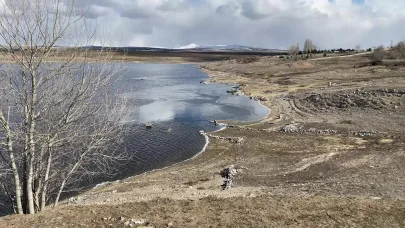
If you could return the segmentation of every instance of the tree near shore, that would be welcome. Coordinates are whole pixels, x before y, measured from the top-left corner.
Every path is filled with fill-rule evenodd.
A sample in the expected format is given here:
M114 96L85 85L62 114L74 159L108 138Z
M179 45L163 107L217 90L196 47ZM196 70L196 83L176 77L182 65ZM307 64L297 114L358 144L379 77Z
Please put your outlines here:
M120 122L126 115L126 101L118 95L112 96L112 85L120 70L118 64L110 64L113 54L110 48L100 48L94 51L88 48L94 43L96 31L92 29L85 16L86 12L78 10L75 0L13 0L0 3L5 12L0 18L0 35L1 55L11 62L0 67L0 178L1 186L14 206L14 211L19 214L32 214L44 210L46 205L50 203L57 205L63 192L75 190L86 179L96 175L110 173L116 163L126 159L126 153L116 148L123 132ZM69 44L69 48L61 48Z
M305 39L304 46L304 52L306 53L307 57L311 57L314 52L316 51L317 47L314 45L312 40L308 39L306 41Z
M292 45L289 49L289 54L295 57L296 59L296 57L299 53L300 51L299 44L295 45Z

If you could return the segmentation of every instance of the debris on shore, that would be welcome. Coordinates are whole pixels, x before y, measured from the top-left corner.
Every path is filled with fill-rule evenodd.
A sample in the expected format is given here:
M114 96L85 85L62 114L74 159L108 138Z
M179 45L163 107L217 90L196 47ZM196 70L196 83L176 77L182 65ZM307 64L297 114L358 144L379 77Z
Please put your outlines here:
M234 165L230 165L230 166L226 168L221 171L221 175L224 179L225 177L224 184L222 186L224 190L229 190L233 185L233 180L237 173L237 170Z
M223 140L227 141L234 144L241 144L244 140L244 138L240 137L226 137L218 136L206 133L202 130L198 133L200 133L200 135L202 135L212 138Z

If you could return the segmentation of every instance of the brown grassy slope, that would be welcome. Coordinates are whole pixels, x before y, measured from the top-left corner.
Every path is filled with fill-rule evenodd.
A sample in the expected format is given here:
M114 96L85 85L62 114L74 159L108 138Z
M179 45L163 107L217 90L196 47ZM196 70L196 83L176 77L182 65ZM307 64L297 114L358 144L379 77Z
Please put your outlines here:
M90 207L76 206L61 208L34 216L21 216L2 219L2 227L125 227L124 223L131 219L150 218L149 223L155 227L166 227L169 223L176 227L300 227L304 228L311 227L405 227L404 213L405 207L401 202L364 200L359 199L314 197L310 198L285 198L262 196L255 198L239 198L219 199L210 197L195 201L160 199L145 203L131 203L113 206L96 206Z

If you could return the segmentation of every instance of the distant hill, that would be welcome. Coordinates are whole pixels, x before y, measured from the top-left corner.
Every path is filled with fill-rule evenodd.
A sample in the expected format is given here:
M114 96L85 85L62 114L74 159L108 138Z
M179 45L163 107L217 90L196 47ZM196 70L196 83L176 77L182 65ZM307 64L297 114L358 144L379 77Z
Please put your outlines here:
M285 51L283 50L273 49L269 49L253 47L238 45L211 45L199 46L193 43L179 48L177 49L184 50L190 50L209 51L274 51L278 52L281 51Z
M167 48L147 47L115 47L111 48L115 51L128 53L141 52L152 52L169 53L190 52L213 53L223 53L225 52L242 54L243 53L251 55L258 54L272 55L277 54L284 54L288 51L284 50L259 48L239 45L213 45L199 46L195 44L191 44L185 46L174 49ZM85 47L80 47L85 48L92 50L99 50L105 48L101 46L89 46Z

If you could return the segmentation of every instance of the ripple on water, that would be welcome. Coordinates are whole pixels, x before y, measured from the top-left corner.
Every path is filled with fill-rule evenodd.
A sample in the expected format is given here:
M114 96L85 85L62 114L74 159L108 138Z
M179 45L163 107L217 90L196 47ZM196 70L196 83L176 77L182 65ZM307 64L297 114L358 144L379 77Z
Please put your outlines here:
M229 119L243 121L251 121L263 118L268 114L269 110L258 103L243 96L232 96L226 92L233 85L215 84L200 84L201 81L207 79L207 75L190 64L131 64L125 64L127 71L115 86L121 90L127 91L124 95L132 100L132 113L128 121L131 130L124 139L124 148L134 156L121 170L120 174L112 179L121 178L164 167L192 158L202 150L206 143L206 139L199 134L199 130L212 131L220 129L211 125L208 121L216 119L224 120ZM145 123L152 123L152 129L145 129Z

